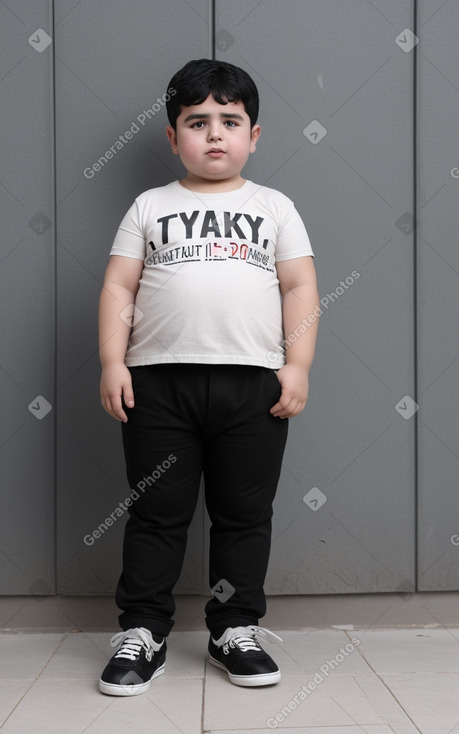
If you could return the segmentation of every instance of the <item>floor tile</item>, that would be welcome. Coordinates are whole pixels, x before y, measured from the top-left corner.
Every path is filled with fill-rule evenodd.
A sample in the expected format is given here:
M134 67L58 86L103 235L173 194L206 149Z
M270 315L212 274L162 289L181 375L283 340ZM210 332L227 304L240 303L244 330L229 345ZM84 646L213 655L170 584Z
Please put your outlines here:
M46 665L53 655L60 642L64 638L64 634L18 634L0 634L0 679L34 679Z
M23 679L25 680L2 680L0 686L0 728L10 714L18 704L29 688L32 684L32 681Z
M168 647L166 661L166 675L169 677L204 677L209 636L208 632L199 632L172 632L169 636L167 642Z
M41 680L54 679L83 679L98 680L101 672L107 663L109 658L114 653L106 650L106 636L87 635L83 633L67 634L59 647L41 675Z
M279 633L282 638L283 642L279 644L263 644L264 649L273 657L281 670L283 676L306 674L310 677L317 673L328 676L338 672L342 674L363 673L369 672L368 665L359 653L359 639L357 633L352 632L347 635L344 631L334 630L299 631L290 631ZM354 643L350 641L354 638Z
M405 710L402 703L397 698L383 680L376 675L367 675L363 676L359 675L356 679L356 681L363 692L377 710L382 718L395 734L419 734L419 730L414 724L408 713Z
M54 680L38 680L29 690L21 702L8 719L2 728L2 734L24 734L29 731L38 734L60 734L64 731L68 734L81 734L97 717L101 715L109 703L97 690L94 682L83 680L66 681Z
M167 680L165 675L153 681L148 693L141 696L129 698L130 709L122 699L118 698L113 704L84 734L114 734L135 731L135 734L151 734L156 731L160 734L201 734L202 705L203 685L202 680L195 679L175 678Z
M336 675L324 680L302 700L300 692L309 682L305 676L291 676L282 678L279 684L258 688L245 688L232 685L228 686L227 674L215 668L207 671L204 719L205 731L260 729L268 730L277 726L284 728L332 726L371 725L381 725L385 723L383 719L351 675Z
M423 734L459 734L459 673L418 673L420 674L392 675L385 675L384 680L413 721Z
M355 635L362 641L359 648L365 658L380 674L397 673L459 672L459 630L435 629L418 629L356 631Z
M163 676L155 680L147 694L131 697L113 697L100 694L94 682L83 680L54 680L38 681L28 692L21 703L2 728L2 734L24 734L29 731L35 734L100 734L110 734L135 730L136 734L150 734L154 730L166 734L176 734L181 731L187 734L201 734L202 683L198 680L188 679L165 681Z

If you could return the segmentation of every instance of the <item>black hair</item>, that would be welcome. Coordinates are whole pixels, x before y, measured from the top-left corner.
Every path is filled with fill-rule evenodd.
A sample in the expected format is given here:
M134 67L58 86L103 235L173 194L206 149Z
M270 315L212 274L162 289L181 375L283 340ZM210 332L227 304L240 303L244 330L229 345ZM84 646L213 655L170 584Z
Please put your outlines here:
M173 76L168 86L168 92L166 106L168 118L172 127L176 130L176 121L181 112L181 105L188 106L200 104L211 94L217 103L222 104L240 101L244 104L245 110L250 119L251 127L256 124L259 108L259 99L257 87L249 74L242 69L227 62L207 59L191 60ZM174 95L171 90L175 91Z

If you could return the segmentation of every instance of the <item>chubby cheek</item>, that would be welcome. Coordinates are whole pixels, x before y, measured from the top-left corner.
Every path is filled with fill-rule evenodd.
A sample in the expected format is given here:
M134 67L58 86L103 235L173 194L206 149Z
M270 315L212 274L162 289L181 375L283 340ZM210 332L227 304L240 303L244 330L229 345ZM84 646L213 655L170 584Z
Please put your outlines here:
M200 146L196 144L196 141L190 140L186 138L180 141L178 148L180 154L188 159L197 158L199 154L200 150Z

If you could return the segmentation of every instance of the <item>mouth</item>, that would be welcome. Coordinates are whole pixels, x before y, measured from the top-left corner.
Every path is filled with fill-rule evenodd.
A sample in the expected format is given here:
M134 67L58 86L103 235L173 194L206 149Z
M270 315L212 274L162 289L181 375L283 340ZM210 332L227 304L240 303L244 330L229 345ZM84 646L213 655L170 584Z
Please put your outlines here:
M225 153L226 152L221 149L215 148L210 150L205 154L207 155L214 158L218 158L225 154Z

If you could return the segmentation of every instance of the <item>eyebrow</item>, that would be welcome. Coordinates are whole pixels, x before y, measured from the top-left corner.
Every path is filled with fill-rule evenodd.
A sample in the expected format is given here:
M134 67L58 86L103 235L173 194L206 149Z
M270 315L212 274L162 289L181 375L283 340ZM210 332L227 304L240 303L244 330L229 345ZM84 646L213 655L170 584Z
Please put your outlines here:
M203 119L207 119L211 116L209 114L201 113L194 113L189 115L185 118L184 123L186 123L191 120L196 119L200 120ZM242 116L236 113L220 113L220 118L229 119L227 118L235 119L243 121L244 119Z

